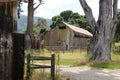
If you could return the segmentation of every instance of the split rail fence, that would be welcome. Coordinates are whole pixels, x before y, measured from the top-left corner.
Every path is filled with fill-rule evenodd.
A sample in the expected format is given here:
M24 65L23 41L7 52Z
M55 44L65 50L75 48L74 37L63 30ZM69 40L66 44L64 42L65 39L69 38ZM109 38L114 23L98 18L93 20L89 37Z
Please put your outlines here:
M37 56L31 56L29 53L27 56L27 80L29 80L31 75L31 69L41 69L50 68L51 70L51 79L54 80L55 80L55 55L53 54L52 53L51 57L47 57ZM31 64L32 61L42 61L40 60L44 61L48 60L51 61L51 65L41 65Z

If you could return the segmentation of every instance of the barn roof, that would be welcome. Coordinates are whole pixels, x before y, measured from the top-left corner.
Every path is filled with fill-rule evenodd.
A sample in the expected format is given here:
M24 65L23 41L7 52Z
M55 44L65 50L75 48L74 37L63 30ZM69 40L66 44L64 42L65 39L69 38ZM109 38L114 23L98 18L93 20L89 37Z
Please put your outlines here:
M67 27L76 32L89 37L93 37L93 34L92 34L88 31L82 28L77 27L64 22L62 23L66 25L66 27Z
M0 0L0 2L8 2L17 1L19 0Z

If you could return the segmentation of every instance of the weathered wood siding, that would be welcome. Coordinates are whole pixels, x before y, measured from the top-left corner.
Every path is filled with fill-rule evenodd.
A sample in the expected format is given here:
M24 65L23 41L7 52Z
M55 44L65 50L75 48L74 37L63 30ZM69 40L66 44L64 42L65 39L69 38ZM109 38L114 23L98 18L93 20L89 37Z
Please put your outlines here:
M68 29L67 27L66 29L59 29L59 26L56 27L54 28L53 29L45 34L45 46L61 46L62 47L62 49L64 48L64 49L66 49L66 46L69 48L70 48L70 46L72 46L73 45L73 37L74 37L74 32L71 30ZM64 24L61 24L60 26L66 26ZM64 46L64 47L63 46Z
M74 45L74 48L84 49L88 49L87 48L89 42L87 38L74 37L73 41L74 39L73 47Z
M12 32L18 31L17 30L17 2L11 2L7 3L0 3L0 27L1 31Z
M60 28L56 27L50 31L50 33L49 37L50 35L49 40L49 46L57 46L58 40L59 42L59 29Z
M49 37L50 31L49 31L45 33L44 40L45 38L44 46L49 46L49 42L50 38L49 39L50 35Z
M0 80L13 80L12 77L12 73L13 75L12 71L12 67L13 67L12 63L13 59L12 60L13 56L13 45L12 32L18 31L17 30L17 11L16 13L17 9L17 1L12 2L13 0L10 0L9 1L10 1L10 2L9 3L8 0L6 0L0 0Z
M0 2L14 2L12 1L16 2L19 0L0 0Z
M62 23L58 26L57 26L45 34L45 46L61 46L62 49L69 49L73 48L80 49L87 49L88 41L88 39L86 38L79 37L75 37L75 34L79 34L75 32L71 29L69 27L65 27L66 26L64 23ZM59 27L61 26L62 27L63 26L64 28L60 29Z
M0 36L0 80L12 80L12 58L13 52L12 47L13 49L12 42L12 38L11 33L1 33Z

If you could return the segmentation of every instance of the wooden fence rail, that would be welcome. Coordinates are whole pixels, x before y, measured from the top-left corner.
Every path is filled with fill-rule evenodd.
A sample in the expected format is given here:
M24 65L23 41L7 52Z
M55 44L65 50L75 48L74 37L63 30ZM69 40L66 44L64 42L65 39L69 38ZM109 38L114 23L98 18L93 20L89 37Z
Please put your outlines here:
M51 57L45 57L31 56L29 53L27 56L27 80L29 80L31 75L31 69L37 69L46 68L50 68L51 70L51 79L54 80L55 80L55 55L53 54L52 53ZM47 66L49 65L41 65L31 64L31 61L40 61L40 60L44 61L49 60L51 61L51 65Z

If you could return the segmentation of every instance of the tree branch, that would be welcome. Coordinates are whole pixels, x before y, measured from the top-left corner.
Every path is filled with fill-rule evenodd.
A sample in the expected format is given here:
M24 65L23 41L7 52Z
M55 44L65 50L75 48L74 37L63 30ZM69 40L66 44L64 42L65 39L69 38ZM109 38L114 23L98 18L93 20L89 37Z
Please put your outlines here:
M96 27L98 26L97 23L94 18L92 12L91 8L90 8L86 2L86 0L79 0L80 3L84 11L84 12L89 24L91 27L94 33Z
M36 2L32 5L36 5L38 3Z
M45 3L39 3L34 9L34 11L41 5Z
M34 11L40 6L40 2L34 9Z

